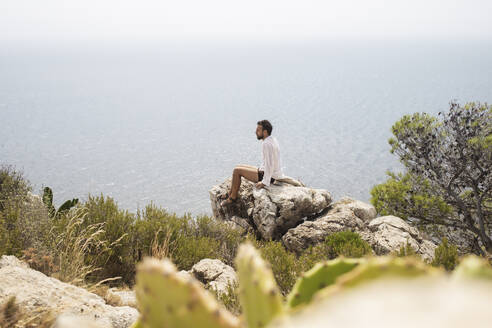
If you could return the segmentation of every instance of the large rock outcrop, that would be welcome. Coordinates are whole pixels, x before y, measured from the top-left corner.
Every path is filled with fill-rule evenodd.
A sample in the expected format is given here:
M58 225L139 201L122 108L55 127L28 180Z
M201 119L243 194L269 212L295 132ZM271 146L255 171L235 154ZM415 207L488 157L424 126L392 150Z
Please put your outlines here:
M344 198L331 206L328 212L312 221L307 221L290 230L282 237L282 241L286 248L297 253L301 253L305 249L322 241L329 235L336 232L345 231L350 231L357 232L363 239L367 241L377 255L382 255L399 251L401 246L405 246L408 244L425 260L430 261L433 257L436 245L430 241L423 238L423 235L416 229L400 218L393 216L376 217L376 212L372 205L348 198Z
M231 178L221 184L213 187L210 191L211 204L214 216L227 222L232 226L247 230L254 231L264 239L281 240L286 248L299 254L307 248L323 241L327 236L336 232L345 231L357 232L363 239L367 241L377 255L382 255L399 251L402 246L410 245L423 259L429 261L433 258L436 244L426 239L420 231L400 218L392 216L378 217L374 206L345 196L334 204L329 192L325 190L299 187L283 183L273 184L267 189L257 189L253 183L243 179L239 192L237 203L224 207L220 206L220 196L225 195L230 188Z
M210 195L212 210L215 217L227 221L243 219L246 225L257 231L260 236L264 239L271 239L278 240L291 228L295 227L305 219L318 214L329 206L332 201L332 196L328 191L321 189L316 189L304 187L298 187L285 183L278 183L270 185L268 188L257 189L254 183L243 179L236 203L226 207L221 207L219 197L226 194L232 184L230 178L221 184L215 186L209 191Z
M2 256L0 260L0 304L12 296L16 296L16 301L24 312L34 312L41 308L53 314L80 318L88 322L94 322L98 327L127 328L138 318L138 310L127 306L116 307L106 304L103 298L84 289L68 284L47 276L40 272L29 268L25 263L12 256Z

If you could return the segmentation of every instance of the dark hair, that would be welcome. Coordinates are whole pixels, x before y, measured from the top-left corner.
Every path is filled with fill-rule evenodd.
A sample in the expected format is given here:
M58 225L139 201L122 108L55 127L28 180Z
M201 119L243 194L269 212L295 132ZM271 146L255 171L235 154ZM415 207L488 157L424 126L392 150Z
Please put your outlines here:
M271 134L273 128L271 124L268 120L260 120L262 121L258 121L257 124L262 126L263 130L266 130L268 133L268 135L272 135Z

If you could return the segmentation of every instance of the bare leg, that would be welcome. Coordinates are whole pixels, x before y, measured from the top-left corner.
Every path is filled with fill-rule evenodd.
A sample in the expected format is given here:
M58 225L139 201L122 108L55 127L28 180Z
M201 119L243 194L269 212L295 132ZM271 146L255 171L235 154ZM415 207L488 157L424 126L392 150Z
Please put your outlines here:
M241 178L243 177L250 181L254 182L258 182L258 171L257 167L251 166L236 166L236 167L233 171L232 181L231 192L230 196L234 199L236 199L241 183Z

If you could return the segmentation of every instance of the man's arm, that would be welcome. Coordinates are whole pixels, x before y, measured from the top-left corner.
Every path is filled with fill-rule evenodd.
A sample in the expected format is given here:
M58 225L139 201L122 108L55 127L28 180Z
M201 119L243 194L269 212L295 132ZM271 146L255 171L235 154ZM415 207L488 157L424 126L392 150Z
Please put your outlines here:
M264 174L263 178L261 182L262 182L264 186L270 186L270 182L273 172L273 148L271 144L265 143L263 145L263 150L264 170Z

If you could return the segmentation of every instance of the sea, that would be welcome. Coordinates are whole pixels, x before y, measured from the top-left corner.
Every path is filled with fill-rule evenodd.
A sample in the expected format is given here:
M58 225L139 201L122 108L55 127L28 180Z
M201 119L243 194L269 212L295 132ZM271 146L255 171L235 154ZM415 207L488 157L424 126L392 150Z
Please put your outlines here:
M254 134L258 120L268 119L273 125L273 134L279 142L284 174L301 180L309 187L329 190L335 200L346 195L369 203L372 187L387 180L386 172L404 170L398 158L390 153L391 126L404 115L419 112L434 114L448 109L450 102L492 102L492 42L417 40L341 40L265 42L241 41L175 41L65 42L0 42L0 165L12 165L24 174L38 195L45 186L53 188L55 205L73 197L84 201L91 195L112 196L120 208L135 212L151 203L178 214L211 215L209 189L230 177L236 164L261 165L261 143Z

